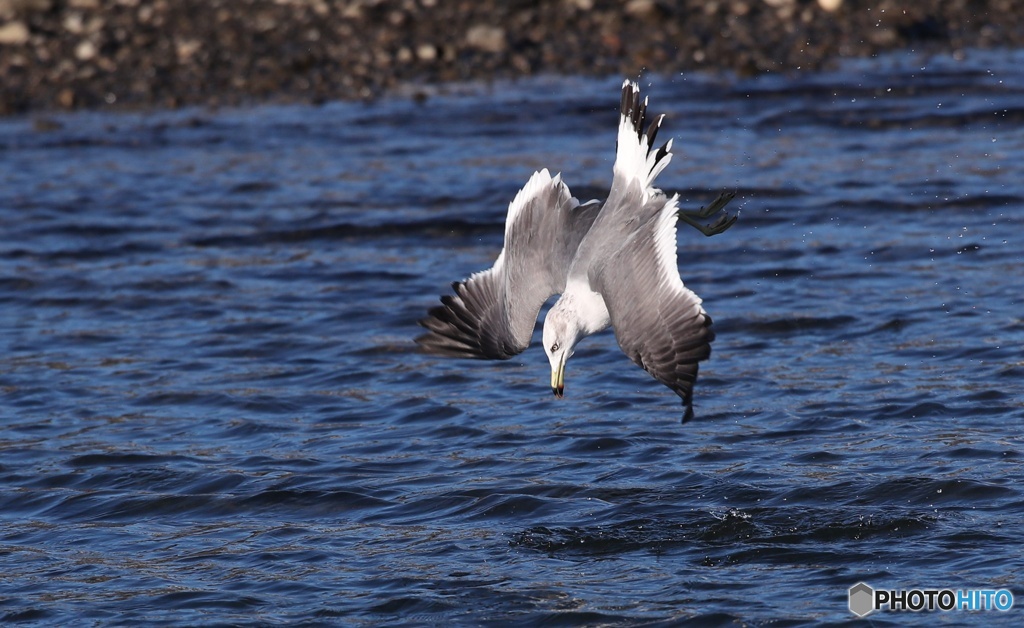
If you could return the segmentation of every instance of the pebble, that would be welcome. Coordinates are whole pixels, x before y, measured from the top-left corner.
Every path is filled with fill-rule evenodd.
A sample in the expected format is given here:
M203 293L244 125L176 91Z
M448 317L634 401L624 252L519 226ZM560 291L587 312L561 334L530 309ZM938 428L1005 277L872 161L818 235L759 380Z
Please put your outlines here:
M626 13L635 17L647 17L655 14L657 7L655 0L630 0L624 5L624 10Z
M87 61L91 60L96 56L97 50L95 44L88 40L82 40L75 48L75 57L81 61Z
M175 40L175 46L177 58L180 63L187 63L195 53L197 53L202 47L202 42L196 39L180 38Z
M422 44L416 48L416 56L422 61L432 61L437 58L437 47L430 44Z
M53 6L53 0L0 0L0 16L7 16L22 13L32 13L49 11Z
M482 24L477 24L470 27L466 33L465 39L468 46L475 49L494 54L502 53L507 47L505 30L503 28Z
M23 45L29 41L30 33L27 25L20 21L13 21L0 26L0 45L15 46Z

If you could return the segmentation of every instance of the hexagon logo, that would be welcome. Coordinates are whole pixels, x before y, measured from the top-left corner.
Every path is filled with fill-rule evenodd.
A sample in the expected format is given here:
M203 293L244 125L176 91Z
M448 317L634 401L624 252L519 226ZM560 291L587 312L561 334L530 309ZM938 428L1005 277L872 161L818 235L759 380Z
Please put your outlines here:
M849 600L848 605L850 611L859 617L864 617L873 611L873 605L874 593L872 588L865 583L861 582L849 588Z

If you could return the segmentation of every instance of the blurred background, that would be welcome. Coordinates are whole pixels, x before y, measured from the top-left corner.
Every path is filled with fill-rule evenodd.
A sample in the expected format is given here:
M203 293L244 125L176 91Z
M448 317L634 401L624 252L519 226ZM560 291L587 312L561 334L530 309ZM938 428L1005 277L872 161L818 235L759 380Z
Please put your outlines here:
M415 0L0 0L0 114L52 108L235 103L269 99L314 102L336 99L371 98L399 85L540 74L635 75L647 69L665 73L697 69L725 69L745 76L764 72L814 69L842 57L866 56L898 48L947 52L1021 44L1024 39L1024 5L1010 0L630 0L626 1L578 0L513 1Z

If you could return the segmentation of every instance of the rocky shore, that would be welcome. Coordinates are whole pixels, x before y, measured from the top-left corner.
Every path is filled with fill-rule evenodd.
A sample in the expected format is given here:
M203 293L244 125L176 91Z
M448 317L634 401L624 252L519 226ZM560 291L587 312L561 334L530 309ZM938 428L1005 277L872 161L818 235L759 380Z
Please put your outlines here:
M271 100L318 102L334 99L368 99L401 85L550 73L633 76L643 71L728 70L743 74L814 69L842 57L863 56L900 48L951 53L973 48L1024 45L1024 3L1015 0L821 0L312 0L0 0L0 114L59 109L233 104Z

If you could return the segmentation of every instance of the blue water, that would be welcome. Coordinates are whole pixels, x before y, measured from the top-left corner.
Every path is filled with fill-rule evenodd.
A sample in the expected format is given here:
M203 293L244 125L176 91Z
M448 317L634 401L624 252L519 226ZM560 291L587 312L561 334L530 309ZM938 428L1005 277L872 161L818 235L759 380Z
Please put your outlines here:
M0 120L0 621L65 625L326 624L735 625L849 623L848 587L1009 589L1018 599L1008 613L873 613L875 625L988 623L1018 625L1024 605L1024 437L1024 52L970 52L963 60L906 55L844 64L830 73L738 79L707 75L644 77L652 111L669 114L662 133L676 138L676 158L658 181L692 209L733 188L740 222L713 239L680 228L680 272L716 321L717 339L695 390L696 419L681 426L678 398L621 355L610 331L584 341L568 365L565 400L551 397L547 360L538 345L506 363L450 360L416 352L417 322L454 281L490 265L500 248L506 204L536 168L560 170L578 198L601 197L610 180L620 79L553 78L434 89L422 104L400 95L373 103L136 113L79 113Z

